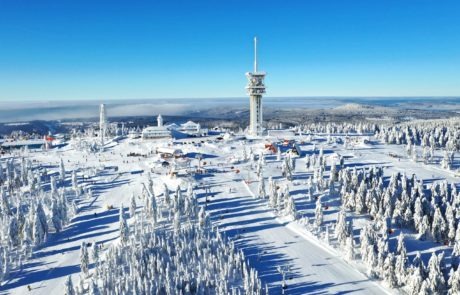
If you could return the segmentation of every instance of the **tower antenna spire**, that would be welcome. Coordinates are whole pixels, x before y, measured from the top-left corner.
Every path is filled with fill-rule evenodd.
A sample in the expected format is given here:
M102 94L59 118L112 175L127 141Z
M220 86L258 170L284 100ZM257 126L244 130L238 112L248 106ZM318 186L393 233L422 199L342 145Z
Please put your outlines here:
M246 87L248 93L250 97L250 115L249 134L253 135L258 136L262 135L263 131L262 106L262 97L265 92L264 77L265 79L265 72L258 72L257 63L257 37L254 37L254 71L246 73L246 77L248 78L248 84Z
M257 73L257 37L254 37L254 73Z

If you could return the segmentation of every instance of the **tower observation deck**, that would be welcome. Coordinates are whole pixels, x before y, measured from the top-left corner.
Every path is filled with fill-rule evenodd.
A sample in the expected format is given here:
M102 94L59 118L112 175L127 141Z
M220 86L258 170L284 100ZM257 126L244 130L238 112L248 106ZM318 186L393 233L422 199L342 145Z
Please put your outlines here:
M248 134L255 136L258 136L262 135L263 129L262 125L263 121L262 106L262 95L265 94L265 89L264 80L266 73L264 72L259 72L257 66L257 39L255 36L254 41L254 72L247 72L246 76L248 80L248 84L246 87L247 92L250 98L250 118Z

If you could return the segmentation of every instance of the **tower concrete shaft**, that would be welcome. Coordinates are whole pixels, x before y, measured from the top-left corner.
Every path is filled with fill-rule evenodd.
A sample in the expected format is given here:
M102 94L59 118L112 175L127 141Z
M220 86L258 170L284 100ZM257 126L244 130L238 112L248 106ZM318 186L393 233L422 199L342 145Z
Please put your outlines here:
M250 111L249 134L251 135L258 136L262 135L263 129L262 99L262 95L265 94L265 89L264 80L266 73L264 72L259 72L257 68L257 38L254 38L254 72L249 72L245 74L248 80L248 84L246 87L247 92L250 98Z
M157 118L157 126L159 127L163 127L163 119L160 113Z
M100 106L100 132L101 146L104 146L104 142L106 134L107 126L107 122L105 106L106 105L102 104Z

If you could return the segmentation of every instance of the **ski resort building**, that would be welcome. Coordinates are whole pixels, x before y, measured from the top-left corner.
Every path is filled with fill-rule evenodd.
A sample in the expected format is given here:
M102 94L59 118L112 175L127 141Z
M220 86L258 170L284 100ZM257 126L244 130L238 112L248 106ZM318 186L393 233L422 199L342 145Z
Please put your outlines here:
M166 147L160 147L156 149L156 153L160 154L162 158L178 158L183 156L184 154L181 149L178 149Z
M26 148L35 149L39 149L45 147L46 141L43 139L30 139L26 140L22 140L6 141L1 144L1 148L5 150L18 149L28 147Z
M149 139L166 138L170 138L171 136L171 131L166 128L167 127L159 126L149 126L151 127L147 127L142 130L142 139L144 140Z
M201 128L201 125L192 121L186 121L188 122L178 125L174 123L168 125L165 127L169 130L172 130L181 132L190 136L206 136L208 133L208 129L204 128Z
M142 133L136 130L130 130L128 134L128 137L132 139L140 138L142 134Z
M201 130L201 127L199 123L196 123L192 121L188 121L180 126L180 131L181 131L188 134L199 134Z
M268 130L268 136L271 137L278 139L278 140L291 139L295 138L296 134L295 134L294 130Z
M166 138L170 138L171 136L171 132L169 128L163 126L163 119L160 113L157 118L157 126L151 126L147 127L142 130L142 134L141 136L143 140L150 139Z

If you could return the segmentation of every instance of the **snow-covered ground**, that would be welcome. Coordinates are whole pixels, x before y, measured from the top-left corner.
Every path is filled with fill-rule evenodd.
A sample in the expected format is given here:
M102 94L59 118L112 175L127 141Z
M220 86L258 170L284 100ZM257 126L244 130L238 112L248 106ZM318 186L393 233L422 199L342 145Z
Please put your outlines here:
M69 146L49 151L29 151L26 157L57 172L61 157L67 171L77 171L79 183L92 189L94 197L90 199L83 198L78 204L79 212L61 232L51 234L46 242L35 251L32 257L23 264L21 269L14 269L0 288L0 294L62 294L64 283L69 274L77 283L80 275L80 246L82 242L102 244L104 250L119 239L119 224L118 209L121 204L128 205L132 195L139 196L147 179L147 172L151 172L156 192L165 183L173 190L178 184L195 183L198 201L210 215L214 226L216 226L245 253L250 265L258 271L263 284L267 284L271 294L280 294L284 271L287 286L285 294L344 294L348 293L365 294L398 293L380 281L368 278L364 265L358 261L346 262L343 252L326 243L299 220L295 221L284 216L277 215L268 205L267 200L256 198L258 185L255 162L243 160L245 151L258 155L264 151L266 160L263 175L277 180L279 185L288 185L301 217L314 217L315 201L306 201L307 179L314 173L305 167L305 157L296 157L292 182L281 176L281 161L265 150L266 139L220 142L214 137L199 139L184 139L168 144L182 150L191 160L189 172L201 164L206 173L192 175L180 170L177 177L169 177L167 168L161 167L158 155L152 152L158 146L164 146L166 142L158 141L143 142L139 139L127 139L108 145L103 153L88 153L76 150ZM386 177L396 171L409 175L415 174L426 183L443 179L457 183L455 173L408 159L403 146L385 145L375 141L371 144L358 143L346 148L341 144L329 144L322 135L302 146L304 153L311 154L314 147L323 149L326 156L345 157L345 167L358 167L383 166ZM417 250L423 250L425 260L433 250L450 248L428 241L417 241L409 230L407 240L408 253L411 259ZM325 221L336 221L339 204L337 199L326 199L330 206L324 213ZM368 217L356 215L355 228L360 229L369 221ZM96 176L87 176L94 167L100 169ZM398 229L390 239L394 244ZM129 152L144 155L128 157ZM195 154L202 154L200 163ZM305 138L297 138L299 142L308 140ZM402 156L397 158L389 154Z

